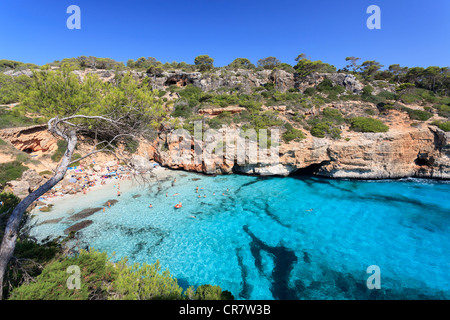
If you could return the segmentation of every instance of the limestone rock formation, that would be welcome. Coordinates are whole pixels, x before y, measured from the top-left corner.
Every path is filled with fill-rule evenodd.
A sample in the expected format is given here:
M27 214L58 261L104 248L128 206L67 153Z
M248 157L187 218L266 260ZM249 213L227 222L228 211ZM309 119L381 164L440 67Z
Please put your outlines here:
M327 77L334 85L338 85L342 86L347 90L355 94L361 93L364 86L354 75L342 73L313 73L304 78L295 78L295 88L299 89L302 93L306 89L310 87L314 87L321 83Z
M232 157L226 155L215 155L209 152L217 142L204 145L194 139L186 138L182 141L167 134L161 135L152 145L153 153L153 159L167 167L211 174L227 174L235 172L258 175L275 175L286 176L295 172L305 170L319 175L338 178L379 179L409 177L423 177L443 179L450 179L450 133L441 130L434 126L424 125L418 128L394 129L384 133L360 133L354 132L348 133L349 140L335 140L310 136L306 139L299 142L284 143L279 146L279 157L262 161L245 158L245 161L239 161L234 153ZM204 151L204 157L202 162L195 162L195 149ZM235 140L238 149L246 148L240 137L237 135L230 138Z
M42 125L38 125L30 127L11 128L0 130L0 138L11 143L14 147L18 149L29 153L34 152L54 152L57 148L57 144L56 146L57 139L46 130L48 126Z

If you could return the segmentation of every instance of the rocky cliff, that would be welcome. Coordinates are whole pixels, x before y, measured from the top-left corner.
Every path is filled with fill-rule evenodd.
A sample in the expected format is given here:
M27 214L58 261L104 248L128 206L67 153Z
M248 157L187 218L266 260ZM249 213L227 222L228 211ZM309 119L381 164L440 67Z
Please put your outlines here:
M221 156L210 151L217 141L203 142L191 137L185 137L169 132L161 133L158 138L141 153L144 156L153 159L170 168L213 174L221 174L240 173L256 175L277 175L282 176L305 173L337 178L377 179L411 177L418 177L442 179L450 179L450 133L441 130L435 126L425 123L412 127L407 117L403 113L393 111L391 120L387 121L391 127L388 133L359 133L343 128L342 139L317 138L310 135L305 139L299 142L281 143L278 149L278 157L266 160L246 158L244 162L238 161L236 153L231 156L225 154ZM228 140L234 140L236 148L251 148L243 142L242 138L237 134L232 137L228 136ZM194 161L199 155L197 150L204 150L204 159L200 162Z
M434 118L419 122L412 121L405 112L390 110L381 115L374 104L349 101L344 101L330 107L336 108L347 117L367 116L367 110L382 118L383 122L389 126L389 131L385 133L360 133L352 131L345 123L341 128L341 139L335 139L314 137L304 129L306 138L298 142L281 143L276 151L278 157L260 160L245 156L245 161L240 161L235 154L218 155L211 151L219 141L213 139L201 141L188 136L180 137L167 130L162 130L155 141L144 143L139 149L139 155L146 160L152 159L167 167L211 174L227 174L235 172L247 174L284 176L303 172L338 178L355 178L370 179L412 177L424 177L444 179L450 179L450 157L449 134L430 124ZM133 76L141 79L148 78L149 85L156 89L166 89L172 85L183 87L191 84L200 88L205 92L222 88L238 88L242 93L252 92L252 88L272 83L277 91L284 92L295 87L301 92L310 87L315 87L326 78L336 85L344 87L347 92L359 94L365 86L352 75L341 73L315 73L301 79L294 74L281 70L268 70L258 71L222 69L211 73L190 72L165 72L158 76L132 71ZM22 151L50 153L56 149L56 139L47 133L45 127L33 127L22 130L4 130L0 136ZM226 108L204 108L199 111L204 117L214 117L227 110L231 114L242 112L244 108L237 106L230 106ZM89 73L96 73L103 81L114 81L116 71L102 70L75 71L81 80ZM289 118L300 111L284 106L262 106L263 110L275 110L283 120L289 122ZM227 137L236 142L236 150L251 148L252 142L248 145L238 133ZM395 86L385 82L382 87L386 91L394 92ZM206 152L206 159L198 162L199 153ZM313 116L309 111L303 111L303 117ZM422 106L409 106L409 108L423 110ZM382 86L374 85L376 91Z

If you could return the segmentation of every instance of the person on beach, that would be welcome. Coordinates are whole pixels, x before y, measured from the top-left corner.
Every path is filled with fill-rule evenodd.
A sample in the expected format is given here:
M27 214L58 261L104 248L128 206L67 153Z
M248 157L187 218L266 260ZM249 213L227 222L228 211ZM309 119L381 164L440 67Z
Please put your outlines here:
M120 191L117 191L117 196L120 196Z

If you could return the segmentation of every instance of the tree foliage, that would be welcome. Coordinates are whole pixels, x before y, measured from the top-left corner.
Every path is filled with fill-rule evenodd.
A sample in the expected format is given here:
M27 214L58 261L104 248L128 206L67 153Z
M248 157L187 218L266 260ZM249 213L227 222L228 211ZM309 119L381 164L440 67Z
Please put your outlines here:
M208 71L213 69L214 65L213 66L214 59L210 57L207 55L199 55L201 56L197 56L194 61L195 65L199 68L200 71Z
M237 58L234 60L228 66L228 67L235 70L240 69L254 69L256 68L254 64L252 64L250 60L246 58Z
M73 257L60 256L53 261L47 264L40 275L36 277L35 281L18 287L11 293L10 300L109 300L178 300L185 299L206 300L234 299L228 291L222 291L220 287L207 285L200 286L195 290L191 287L184 293L177 281L168 270L162 270L159 260L153 264L129 264L127 258L123 258L115 263L111 262L106 253L93 250L89 251L81 250L79 254ZM80 288L69 289L68 282L74 284L69 278L72 274L67 272L70 266L77 266L80 270Z
M275 57L271 56L264 58L257 61L257 66L260 68L265 69L272 70L277 67L281 65L281 61Z

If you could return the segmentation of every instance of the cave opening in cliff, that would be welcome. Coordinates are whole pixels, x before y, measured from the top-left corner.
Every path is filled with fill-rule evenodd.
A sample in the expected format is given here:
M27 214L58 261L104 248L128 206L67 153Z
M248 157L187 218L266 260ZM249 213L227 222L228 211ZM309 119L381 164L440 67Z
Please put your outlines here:
M303 168L298 169L290 174L289 176L297 177L300 176L309 176L316 175L322 166L328 163L328 161L323 161L321 162L312 164Z
M432 166L434 163L434 158L432 157L428 157L428 154L426 153L419 153L419 154L415 161L415 164L419 166Z
M34 151L33 150L32 148L25 148L27 149L23 149L22 151L28 154L30 154Z
M188 85L194 83L187 78L188 77L182 77L174 76L169 78L165 81L164 86L170 86L174 85L180 87L184 87Z

